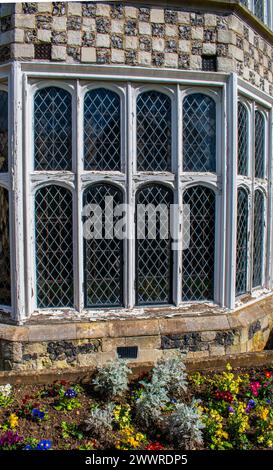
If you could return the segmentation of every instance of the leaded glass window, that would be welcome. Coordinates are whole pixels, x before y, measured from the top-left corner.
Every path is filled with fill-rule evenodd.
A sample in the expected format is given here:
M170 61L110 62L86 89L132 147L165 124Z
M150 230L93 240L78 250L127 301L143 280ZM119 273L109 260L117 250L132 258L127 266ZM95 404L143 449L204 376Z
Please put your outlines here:
M167 304L172 302L172 258L170 228L170 205L172 202L172 191L168 188L162 185L156 184L150 184L142 188L137 192L136 199L136 221L137 229L136 252L136 305L161 304ZM157 208L160 210L154 212L152 211L153 215L138 212L141 204L144 208L150 205L150 209ZM161 205L161 210L157 206Z
M98 88L90 91L85 95L84 106L84 164L85 170L118 171L121 169L121 121L120 98L118 94L110 90L102 88Z
M236 257L236 295L240 295L246 293L247 289L247 264L248 242L248 196L247 192L243 189L239 187L237 195L237 234Z
M184 98L183 107L183 167L184 171L199 172L216 172L216 105L213 99L201 93L189 94Z
M72 222L72 193L67 189L63 187L55 185L49 185L38 190L36 194L36 205L35 209L36 221L36 273L37 295L37 304L39 308L48 308L73 307L73 245Z
M109 184L95 184L90 186L85 190L83 198L83 207L93 204L97 205L101 211L101 230L98 232L98 227L99 221L95 222L96 234L91 238L89 235L84 237L84 259L85 293L85 307L92 307L123 306L123 240L113 231L111 227L116 227L117 222L120 220L120 216L114 213L116 206L122 204L123 198L121 190ZM84 215L83 222L86 223L88 217ZM111 221L113 216L113 226ZM111 233L108 232L110 227ZM92 217L92 212L89 216Z
M265 125L264 118L261 112L257 111L255 113L255 178L265 178Z
M254 0L254 13L260 20L264 21L264 0Z
M2 173L8 171L8 93L4 91L0 90L0 172Z
M71 111L72 107L71 100L71 94L67 91L61 88L55 87L46 87L36 92L34 102L34 141L35 163L35 170L41 171L62 170L72 170L72 116Z
M264 230L265 226L264 213L264 197L261 191L256 190L254 198L254 223L253 256L253 287L257 287L262 285L263 280L264 260L263 254L264 238Z
M246 107L242 103L238 103L238 175L247 175L247 167L248 167L247 163L248 157L248 116Z
M166 95L160 92L154 91L147 91L140 94L137 99L137 167L138 171L171 171L171 99Z
M214 296L214 270L215 248L215 194L212 189L202 186L194 186L185 191L182 203L190 205L190 244L188 248L183 250L182 281L182 301L196 301L213 300Z
M11 293L10 270L10 249L9 226L9 194L7 190L0 186L0 305L11 306Z

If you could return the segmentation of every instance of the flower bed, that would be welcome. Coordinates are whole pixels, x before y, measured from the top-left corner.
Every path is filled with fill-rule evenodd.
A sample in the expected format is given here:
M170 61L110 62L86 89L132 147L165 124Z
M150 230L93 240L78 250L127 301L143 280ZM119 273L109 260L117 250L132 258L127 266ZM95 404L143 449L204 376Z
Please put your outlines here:
M92 383L85 385L58 381L48 386L16 386L4 385L0 386L0 450L39 450L62 449L66 450L119 449L124 450L141 449L152 450L175 449L209 449L213 450L246 449L269 449L273 447L273 367L255 370L232 370L228 364L225 372L187 375L180 355L158 363L152 371L137 381L129 383L130 371L125 362L117 361L109 364L99 371Z

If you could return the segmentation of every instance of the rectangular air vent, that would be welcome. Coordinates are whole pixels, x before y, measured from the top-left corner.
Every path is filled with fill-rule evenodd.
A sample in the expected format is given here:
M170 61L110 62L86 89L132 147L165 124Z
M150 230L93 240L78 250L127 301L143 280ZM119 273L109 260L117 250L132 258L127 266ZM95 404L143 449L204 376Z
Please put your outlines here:
M205 71L217 71L217 62L216 55L203 55L202 58L202 70Z
M46 60L51 60L51 44L48 44L42 43L40 44L35 44L35 59Z
M117 347L117 352L118 358L123 359L136 359L138 355L138 347L136 346L132 346L130 347Z

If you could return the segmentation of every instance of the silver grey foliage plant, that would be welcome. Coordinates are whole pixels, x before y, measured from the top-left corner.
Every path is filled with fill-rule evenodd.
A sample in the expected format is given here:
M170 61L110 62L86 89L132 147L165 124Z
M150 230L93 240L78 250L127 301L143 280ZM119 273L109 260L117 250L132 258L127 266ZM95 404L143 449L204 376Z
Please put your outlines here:
M166 418L164 425L166 433L170 441L174 442L177 448L180 449L190 450L203 443L202 434L202 430L205 426L201 419L201 413L198 407L199 400L193 400L191 404L177 403L174 412L168 416Z
M129 376L132 372L125 361L121 359L117 359L110 362L104 366L99 368L95 378L91 381L95 391L99 393L102 396L108 399L112 399L120 397L128 390Z

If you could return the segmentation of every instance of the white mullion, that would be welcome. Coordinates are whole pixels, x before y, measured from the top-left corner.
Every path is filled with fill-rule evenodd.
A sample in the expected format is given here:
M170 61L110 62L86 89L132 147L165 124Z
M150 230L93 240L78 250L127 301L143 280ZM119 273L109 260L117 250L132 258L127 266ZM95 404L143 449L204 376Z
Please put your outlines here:
M72 132L73 140L75 143L73 147L73 170L75 174L75 185L73 203L74 207L73 220L73 238L75 242L73 245L74 273L74 302L76 310L81 313L83 306L83 257L82 222L81 214L82 210L82 196L81 179L83 160L83 128L82 95L79 80L77 80L73 96Z
M267 257L268 268L267 275L267 280L268 288L272 289L273 285L273 265L272 258L273 226L272 218L273 214L273 200L272 188L273 166L272 150L273 148L273 110L271 110L269 114L269 120L268 124L269 128L269 134L268 139L269 143L268 148L268 160L269 164L268 165L269 169L268 180L268 211L267 215L268 219L268 230Z
M251 171L250 175L251 179L251 183L249 189L249 207L248 230L248 284L247 289L250 293L252 290L252 283L253 267L254 245L254 206L255 184L255 113L256 109L254 101L251 106L251 115L250 119L252 132L250 134L250 144L251 152L250 156L251 162Z
M11 132L9 156L10 154L10 172L12 181L10 195L10 203L11 249L11 267L12 303L12 315L13 319L20 323L25 320L26 316L25 307L25 275L24 268L25 264L24 249L24 224L23 201L23 179L22 136L22 104L23 100L22 91L22 76L21 67L18 62L14 62L11 67L11 74L9 84L10 116L9 120Z
M126 307L131 308L134 306L135 302L135 230L134 217L135 213L134 190L133 176L134 168L134 158L136 154L135 129L133 118L135 114L134 111L134 95L132 91L132 85L129 81L127 84L127 104L126 108L127 112L127 156L126 160L127 164L126 172L127 176L127 187L126 202L129 208L127 212L127 225L128 229L127 252L127 303Z
M174 274L173 279L175 288L174 293L174 304L179 305L182 301L182 261L183 249L181 237L183 228L182 224L183 222L183 185L181 176L183 169L182 163L183 155L183 137L182 106L182 94L180 86L177 84L176 93L176 97L175 116L173 132L177 134L175 139L176 145L175 144L176 167L173 171L176 173L177 183L176 198L175 203L178 204L179 210L179 219L177 225L176 225L178 233L176 234L177 238L177 243L181 244L175 252Z
M237 100L237 75L233 72L229 78L227 90L227 109L229 136L227 150L227 160L229 164L227 168L227 188L226 192L229 196L227 199L227 215L226 219L227 229L226 268L226 289L225 304L230 309L234 309L235 305L235 291L236 269L236 244L237 194Z

